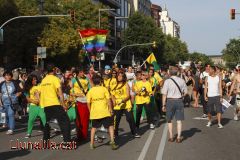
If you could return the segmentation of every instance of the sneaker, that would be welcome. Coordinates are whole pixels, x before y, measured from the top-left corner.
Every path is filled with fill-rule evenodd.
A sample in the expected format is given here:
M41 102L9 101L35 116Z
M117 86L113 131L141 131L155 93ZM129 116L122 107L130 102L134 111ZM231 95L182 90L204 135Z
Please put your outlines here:
M31 137L31 134L27 134L25 137L26 139Z
M140 138L141 136L137 133L133 136L136 138Z
M234 120L237 121L238 121L238 115L236 113L234 116Z
M118 148L118 144L117 146L115 142L110 142L110 143L112 150L116 150Z
M150 124L150 129L154 129L155 127L155 125L154 124Z
M222 129L223 128L222 124L219 123L218 126L219 129Z
M96 148L94 144L90 144L90 149L93 150Z
M210 122L208 122L206 126L209 127L211 127L212 123Z
M8 135L12 135L13 134L13 130L9 130L5 133Z
M36 131L39 133L40 133L44 132L41 130Z
M72 132L76 132L76 128L75 128L70 131Z
M208 117L207 114L203 114L202 117L203 118L207 118Z

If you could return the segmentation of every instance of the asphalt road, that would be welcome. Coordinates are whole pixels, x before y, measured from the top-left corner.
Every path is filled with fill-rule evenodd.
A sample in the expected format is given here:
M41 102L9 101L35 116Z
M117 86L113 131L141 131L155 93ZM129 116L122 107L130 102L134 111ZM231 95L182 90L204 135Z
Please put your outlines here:
M204 160L208 159L215 160L240 160L240 154L239 150L240 146L240 121L233 121L233 109L231 108L224 113L223 120L224 129L218 129L216 124L209 128L205 126L207 124L207 120L195 118L201 116L202 112L202 108L195 109L193 108L185 108L185 120L183 124L183 133L184 141L180 144L167 142L168 137L167 134L167 128L164 120L161 120L159 127L154 130L150 130L147 124L143 123L140 130L141 138L139 139L135 139L131 136L128 124L126 122L125 117L123 117L120 126L120 135L116 141L120 146L118 150L112 151L108 144L109 140L105 139L103 143L96 143L97 148L94 150L90 150L89 145L89 141L83 142L78 145L76 149L70 150L54 150L50 149L42 150L35 150L31 149L27 150L15 149L11 149L11 145L13 148L18 139L19 142L25 142L29 141L34 142L39 142L43 134L38 132L38 123L36 123L31 139L25 139L26 129L27 125L26 120L18 121L17 124L17 129L14 135L6 135L4 129L0 129L0 160L6 160L11 159L22 160L20 159L29 160L35 159L42 160L64 160L68 159L91 160L168 160ZM58 144L60 144L62 140L59 133L58 135L52 131L52 140ZM72 137L74 137L76 133L72 133ZM176 122L174 126L176 129Z

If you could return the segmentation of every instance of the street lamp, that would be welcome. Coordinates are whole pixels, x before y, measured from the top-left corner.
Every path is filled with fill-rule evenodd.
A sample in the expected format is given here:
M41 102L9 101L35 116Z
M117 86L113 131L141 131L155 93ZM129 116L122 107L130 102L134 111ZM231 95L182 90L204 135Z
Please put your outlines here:
M124 46L120 49L118 51L115 56L114 60L112 61L116 64L118 62L117 58L119 53L125 48L129 47L142 46L155 45L156 45L156 42L155 41L151 43L134 44L132 44Z
M108 9L102 9L102 8L98 10L98 26L99 30L101 27L101 11L116 11L116 9L110 9L112 8ZM101 67L101 58L99 58L99 71Z
M98 10L99 12L98 16L99 20L98 21L98 26L100 30L101 27L101 11L115 11L117 9L100 9Z
M115 33L114 31L115 43L115 52L117 47L116 45L117 41L117 21L116 23L117 19L127 19L130 17L115 17L114 21Z

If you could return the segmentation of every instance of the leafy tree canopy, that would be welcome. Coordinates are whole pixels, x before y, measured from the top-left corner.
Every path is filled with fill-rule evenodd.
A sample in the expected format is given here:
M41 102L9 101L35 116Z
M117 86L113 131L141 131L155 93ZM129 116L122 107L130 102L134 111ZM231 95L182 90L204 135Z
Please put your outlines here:
M237 65L240 61L240 40L239 38L237 39L230 39L229 43L226 44L226 48L225 49L224 48L222 52L223 54L223 58L226 62L226 66L230 68L232 68Z

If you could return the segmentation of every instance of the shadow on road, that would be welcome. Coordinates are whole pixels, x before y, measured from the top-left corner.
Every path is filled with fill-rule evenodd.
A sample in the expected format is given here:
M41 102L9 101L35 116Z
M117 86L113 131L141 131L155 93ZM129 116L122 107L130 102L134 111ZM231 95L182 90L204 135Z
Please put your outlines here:
M184 139L185 140L192 137L193 136L195 136L193 135L199 132L201 132L201 130L197 128L190 128L192 129L182 131L182 135Z
M233 119L226 118L222 118L221 123L224 127L226 125ZM213 125L218 124L217 120L215 119L212 123Z
M19 157L25 156L31 153L29 150L16 150L12 151L8 151L0 153L0 159L4 160L8 160L16 157L21 158Z

